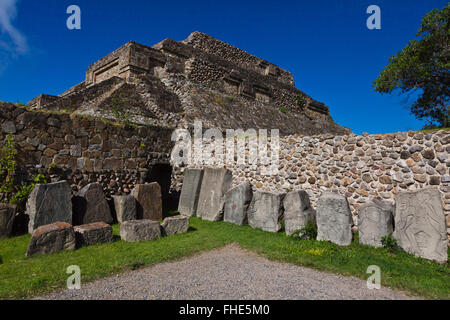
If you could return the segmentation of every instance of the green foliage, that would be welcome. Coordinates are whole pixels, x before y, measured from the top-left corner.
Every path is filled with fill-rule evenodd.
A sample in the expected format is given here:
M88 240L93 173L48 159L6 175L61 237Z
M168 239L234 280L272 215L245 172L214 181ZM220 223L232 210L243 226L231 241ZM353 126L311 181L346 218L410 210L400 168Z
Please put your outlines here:
M304 108L306 104L306 100L304 95L300 93L301 94L296 95L297 103L302 109Z
M384 236L381 240L383 247L387 249L392 252L397 252L401 250L396 239L390 234L388 235Z
M8 135L0 154L0 193L3 201L9 201L12 196L14 191L16 163L17 150L14 143L12 135Z
M48 182L43 174L39 174L34 177L33 183L21 186L18 191L17 191L9 202L10 204L14 204L18 207L23 209L29 196L33 190L36 184L43 184Z
M282 113L286 114L287 112L287 111L286 107L283 106L282 105L279 109L281 113Z
M395 89L403 93L418 93L418 99L411 104L411 113L421 120L428 120L430 125L436 122L439 126L446 127L450 124L450 110L449 106L450 98L450 31L450 2L440 11L435 9L430 12L422 19L422 23L417 34L418 40L411 40L404 49L389 59L389 63L374 82L373 86L378 93L392 93Z
M295 231L292 235L294 237L298 237L302 239L313 240L317 239L317 226L313 221L309 220L308 221L304 227L303 227L299 230Z
M120 96L116 96L112 97L111 101L112 107L111 105L111 110L116 119L121 123L127 128L132 127L131 121L130 118L128 111L124 111L125 106L123 105L125 104L123 100L122 95L118 95Z

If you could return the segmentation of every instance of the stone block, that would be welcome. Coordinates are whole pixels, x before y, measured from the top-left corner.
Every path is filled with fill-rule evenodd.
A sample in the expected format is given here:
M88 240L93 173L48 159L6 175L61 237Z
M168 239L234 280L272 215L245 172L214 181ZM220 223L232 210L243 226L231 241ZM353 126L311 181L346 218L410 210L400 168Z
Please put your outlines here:
M252 193L251 186L248 182L244 182L226 192L225 196L224 213L224 221L232 223L238 225L243 225L248 223L247 211L251 201L252 197Z
M121 239L128 242L132 242L152 240L161 237L161 226L159 222L151 220L146 219L142 220L137 220L127 221L123 222L120 226L120 233Z
M32 234L35 229L41 226L51 224L57 222L64 222L72 224L72 214L71 191L70 185L65 180L53 183L45 184L39 184L35 186L28 199L26 206L26 213L29 217L29 223L28 230Z
M359 241L362 244L378 247L382 246L381 238L393 232L393 216L395 208L390 202L375 199L361 206L358 210L358 219Z
M248 209L248 222L251 227L270 232L278 232L281 228L281 222L283 215L283 200L286 194L280 193L276 193L261 191L256 191L253 195L251 202Z
M27 249L26 256L30 256L36 254L44 254L53 253L65 250L74 250L76 247L75 234L72 225L64 222L56 222L52 224L40 226L33 231L29 245Z
M347 198L341 195L330 193L324 193L319 198L316 211L316 215L318 231L317 240L326 240L342 246L346 246L350 244L352 240L352 216Z
M166 236L181 233L185 233L188 231L189 227L189 218L188 216L180 215L176 215L178 216L174 216L165 218L161 226L162 228L162 234Z
M187 169L184 171L183 184L181 191L178 209L179 213L183 215L190 216L196 216L197 209L203 176L203 170L199 169Z
M396 197L395 224L394 238L396 238L400 247L406 251L417 256L443 263L447 262L448 258L447 251L448 242L445 217L442 205L440 192L436 189L432 188L425 188L415 191L400 192Z
M307 223L309 221L315 222L315 210L311 207L310 200L309 196L307 192L303 190L298 190L287 193L284 199L283 203L284 211L285 231L287 235L290 235L304 227Z
M125 221L135 220L137 219L136 204L136 200L133 196L129 195L114 195L116 196L112 196L114 203L115 210L117 217L118 222L121 223Z
M133 190L132 189L131 195L135 197L136 203L137 219L146 219L151 220L158 221L162 219L162 202L161 189L160 185L156 181L151 183L141 184L137 184Z
M16 206L8 204L2 203L0 203L0 238L9 237L11 236L14 221L16 209Z
M209 221L219 221L223 219L224 201L224 196L231 186L232 182L232 174L230 170L223 168L205 168L198 203L197 212L197 216Z
M77 247L87 246L96 244L101 243L107 243L113 241L112 227L108 224L103 222L95 222L93 223L76 226L75 225L74 229L76 240Z
M111 224L113 220L110 209L103 192L103 187L98 183L91 183L82 188L72 200L73 204L73 221L74 225L78 225L87 224L95 222L103 222Z

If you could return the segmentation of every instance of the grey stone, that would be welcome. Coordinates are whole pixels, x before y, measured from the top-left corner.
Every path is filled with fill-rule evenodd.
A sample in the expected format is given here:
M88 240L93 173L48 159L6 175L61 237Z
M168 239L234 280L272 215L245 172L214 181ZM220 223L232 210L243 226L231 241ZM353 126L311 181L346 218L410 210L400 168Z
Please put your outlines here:
M129 242L145 241L150 240L156 239L161 237L161 226L159 222L151 220L145 219L143 220L137 220L127 221L123 222L120 226L120 235L122 240Z
M147 219L151 220L158 221L162 219L162 200L161 189L160 185L156 182L151 182L153 183L137 184L130 194L136 198L136 203L137 219Z
M6 121L1 125L3 133L10 134L15 134L16 132L16 127L14 123L15 122L10 121Z
M205 220L214 221L222 220L224 207L224 196L231 186L232 182L232 174L230 170L223 168L205 168L198 203L197 216Z
M108 224L103 222L93 222L95 223L86 224L74 227L75 234L77 247L87 246L96 244L101 243L107 243L113 241L112 227Z
M242 225L247 224L248 220L247 215L247 210L252 198L252 192L250 184L248 182L244 182L226 192L225 196L224 213L224 221L232 223L238 225Z
M125 221L134 220L138 219L137 218L136 205L136 200L133 196L129 195L116 195L112 196L114 203L115 210L117 217L118 222L121 223Z
M0 203L0 238L6 237L10 237L11 235L14 220L15 216L16 206L3 203Z
M26 213L29 217L29 221L28 230L32 234L35 229L41 226L51 224L57 222L64 222L72 224L72 214L71 191L70 185L64 180L58 182L46 184L39 184L35 186L28 199L26 206Z
M72 225L64 222L56 222L56 223L40 226L33 231L29 245L27 249L26 256L30 256L36 254L44 254L53 253L65 250L74 250L76 247L75 234Z
M414 152L419 152L423 150L423 147L419 145L416 145L412 146L409 150L411 154L416 153Z
M285 194L283 193L275 193L263 191L256 191L253 195L252 200L248 209L248 222L251 227L261 229L270 232L278 232L281 228L281 222L283 215L283 205L282 205Z
M341 195L332 193L325 193L320 196L318 201L316 213L318 232L317 240L327 240L339 245L345 246L350 244L352 240L352 233L351 229L352 225L352 216L347 198Z
M182 215L178 215L176 216L168 217L164 219L161 226L163 235L167 236L170 235L181 233L185 233L188 231L189 227L189 217L187 216Z
M199 198L203 176L203 170L199 169L187 169L184 171L183 184L181 191L178 209L179 213L183 215L190 216L196 216Z
M375 199L361 206L358 211L358 220L359 242L363 244L378 247L382 246L381 238L393 232L393 218L395 207L389 202Z
M284 211L285 231L287 235L292 235L295 231L299 230L306 225L308 221L315 222L316 219L315 214L315 210L311 206L309 196L307 192L303 190L294 191L287 193L284 199L283 203Z
M396 200L395 225L394 238L396 238L400 247L408 252L426 259L433 260L443 263L447 262L448 257L447 252L448 242L445 217L442 205L440 192L436 189L432 188L425 188L416 191L402 192L397 195Z
M87 224L95 222L99 222L112 223L113 221L109 206L105 198L102 185L98 183L91 183L82 188L72 200L73 204L73 219L74 225L78 225Z

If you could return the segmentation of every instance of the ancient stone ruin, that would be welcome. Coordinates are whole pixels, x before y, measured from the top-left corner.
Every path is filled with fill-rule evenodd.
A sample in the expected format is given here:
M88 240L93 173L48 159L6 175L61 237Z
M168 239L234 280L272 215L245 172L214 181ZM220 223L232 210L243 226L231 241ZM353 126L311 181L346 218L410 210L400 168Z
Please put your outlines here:
M151 47L131 41L89 66L86 72L85 81L56 96L44 94L33 99L27 104L34 109L66 110L76 114L102 117L115 121L117 113L127 114L134 123L146 125L150 124L172 128L191 123L196 119L201 119L206 127L235 128L271 128L278 123L284 123L280 130L283 134L303 133L308 135L322 133L345 134L351 131L334 123L330 116L328 107L312 98L295 87L292 74L269 62L200 32L193 32L185 41L166 39Z
M309 221L317 221L319 238L341 245L349 245L353 231L359 230L361 243L380 247L381 238L393 232L401 247L416 255L441 262L445 260L444 247L448 244L450 220L450 132L443 130L430 133L412 132L355 135L332 120L329 108L295 87L293 75L271 63L200 32L193 32L184 42L167 39L151 47L130 41L87 68L85 81L56 96L42 94L24 106L0 102L0 143L11 137L18 151L15 179L22 185L30 185L37 174L44 175L48 183L36 185L28 200L26 210L0 205L0 237L9 236L20 215L28 217L28 231L33 234L29 254L71 249L76 246L110 241L110 229L100 223L120 222L124 241L140 241L187 231L189 221L183 217L166 219L161 226L164 210L177 205L183 216L194 216L211 221L223 220L240 225L248 223L252 227L272 232L280 231L284 223L285 233L292 234ZM178 165L170 157L174 144L171 138L175 128L187 128L190 133L196 120L201 120L203 128L238 129L280 129L278 174L265 174L268 164L243 165L238 163L224 165L212 164L205 168L204 164ZM241 154L249 153L246 146Z

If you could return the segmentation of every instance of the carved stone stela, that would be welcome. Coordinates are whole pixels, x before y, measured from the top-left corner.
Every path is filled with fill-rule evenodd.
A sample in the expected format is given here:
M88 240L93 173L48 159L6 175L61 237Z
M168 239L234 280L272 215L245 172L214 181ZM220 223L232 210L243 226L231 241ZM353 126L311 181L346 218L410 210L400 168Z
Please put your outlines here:
M445 227L445 219L439 191L432 188L428 188L416 191L402 193L397 196L395 220L395 229L394 236L398 241L399 245L406 251L427 259L443 262L447 262L447 250L448 242L447 233Z

